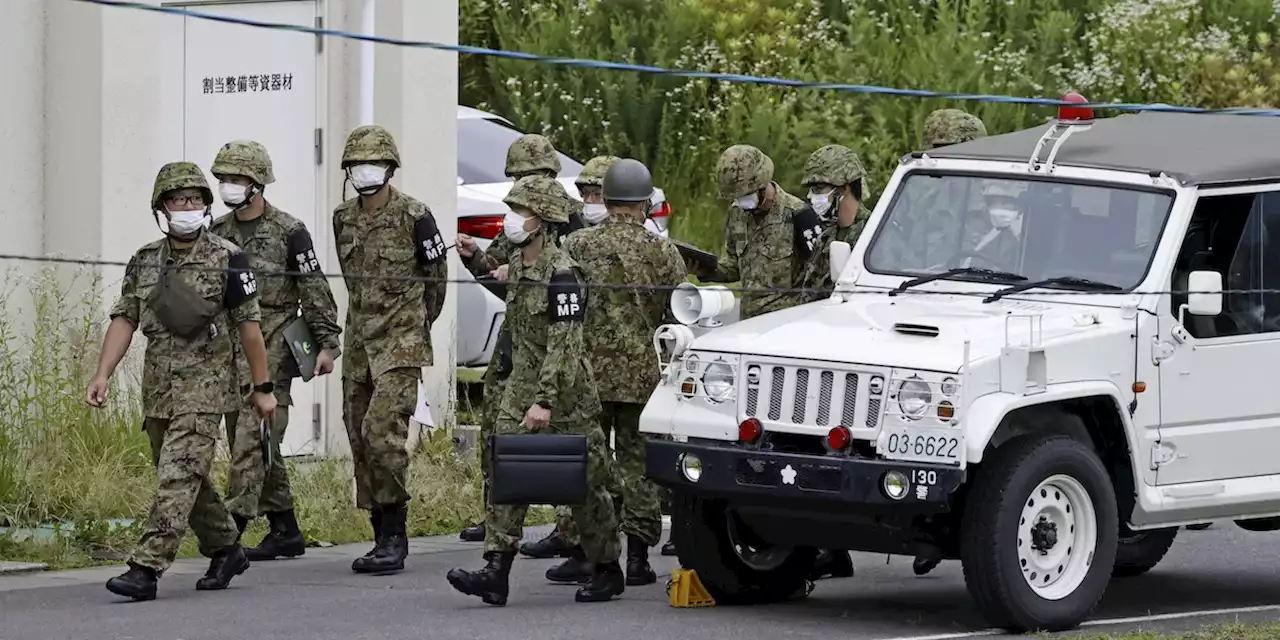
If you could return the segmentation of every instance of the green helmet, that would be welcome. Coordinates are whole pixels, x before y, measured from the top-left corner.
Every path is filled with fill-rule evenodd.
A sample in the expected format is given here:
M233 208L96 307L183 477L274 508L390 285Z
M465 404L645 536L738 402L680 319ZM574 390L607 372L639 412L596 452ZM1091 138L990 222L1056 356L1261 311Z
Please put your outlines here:
M203 172L196 164L189 162L174 162L164 165L158 172L154 183L151 204L152 210L158 210L162 208L160 202L164 194L171 191L187 188L200 188L206 207L213 203L213 195Z
M980 119L959 109L941 109L933 111L925 120L923 137L925 144L934 148L942 146L964 142L983 137L987 135L985 126Z
M570 198L563 186L556 179L540 175L532 175L518 179L503 200L508 206L519 206L527 209L546 222L563 223L569 220L567 209Z
M721 156L717 164L716 171L718 190L720 197L726 199L735 199L756 192L768 185L773 179L774 166L772 160L760 150L753 146L740 144L729 147Z
M505 172L508 177L516 178L523 177L535 173L549 173L552 178L561 171L561 164L558 154L549 139L539 134L525 134L512 143L507 152Z
M805 163L802 183L806 188L818 184L827 184L840 187L859 182L865 175L865 171L856 153L845 146L832 144L824 146L812 153Z
M258 142L246 140L237 140L226 144L217 152L211 171L215 177L223 175L238 175L247 177L260 185L268 185L275 181L270 157L265 147Z
M628 158L619 160L610 167L603 179L603 197L606 202L631 203L642 203L653 197L654 190L651 173L645 165L637 160Z
M376 125L366 125L355 128L349 135L345 145L341 166L344 170L350 165L363 163L384 161L393 163L393 168L399 167L401 163L394 137L383 127Z
M588 186L602 186L604 178L607 172L614 163L620 160L617 156L596 156L587 162L575 182L579 187Z

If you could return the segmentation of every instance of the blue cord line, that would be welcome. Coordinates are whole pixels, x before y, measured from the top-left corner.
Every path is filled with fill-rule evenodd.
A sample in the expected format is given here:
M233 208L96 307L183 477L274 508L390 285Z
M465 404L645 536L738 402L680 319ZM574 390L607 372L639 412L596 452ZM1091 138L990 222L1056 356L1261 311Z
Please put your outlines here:
M1280 117L1280 109L1238 107L1221 109L1133 103L1073 103L1058 99L1021 97L985 94L950 93L915 89L907 89L868 85L810 82L791 79L698 71L586 59L544 56L530 53L424 41L414 41L368 35L337 30L252 20L199 12L176 7L160 6L120 0L75 0L104 6L137 9L268 29L290 31L408 47L425 48L474 55L522 60L555 65L625 71L739 83L759 84L803 89L826 90L857 93L1013 104L1086 107L1127 111L1153 111L1206 114L1265 116Z

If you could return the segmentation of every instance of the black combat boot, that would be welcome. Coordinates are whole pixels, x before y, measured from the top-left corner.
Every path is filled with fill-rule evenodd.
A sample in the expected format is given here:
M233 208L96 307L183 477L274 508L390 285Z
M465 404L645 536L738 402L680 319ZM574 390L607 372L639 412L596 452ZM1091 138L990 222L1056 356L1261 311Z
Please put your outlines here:
M648 545L637 537L629 535L627 539L628 544L627 553L626 586L640 586L655 583L657 579L655 571L651 568L648 558Z
M201 591L226 589L233 577L241 574L250 567L250 562L241 546L237 543L213 556L205 576L199 579L196 584L196 589Z
M353 570L360 573L370 573L376 575L385 575L403 570L408 553L408 544L406 532L407 505L393 505L382 508L382 535L371 557L358 558L353 564Z
M939 565L942 559L941 550L935 547L927 547L919 550L913 562L913 572L918 576L926 575Z
M852 577L854 573L851 557L847 551L839 550L829 550L823 549L819 555L810 573L810 580L818 580L826 577L839 578Z
M677 554L674 541L669 539L667 542L662 545L660 552L662 556L676 556Z
M548 569L545 575L546 579L553 582L569 584L587 584L592 577L593 565L588 561L584 551L579 545L570 549L570 557L563 562Z
M572 548L565 540L557 526L554 530L540 541L522 544L520 548L520 553L532 558L543 559L558 557L567 558L571 557Z
M478 571L469 571L459 568L451 569L447 575L448 582L458 591L467 595L478 596L487 604L501 606L506 604L509 592L509 574L516 552L505 552L491 551L484 554L487 565Z
M617 561L597 564L589 584L579 589L575 595L575 601L580 602L604 602L624 593L626 580L621 567Z
M150 568L130 564L127 572L111 579L106 584L106 588L114 594L131 598L138 601L149 600L154 600L156 596L158 579L156 571Z
M460 540L472 542L481 542L485 540L486 533L485 522L481 522L477 524L463 529L459 536Z
M305 554L306 541L298 526L295 515L292 510L282 512L266 514L271 526L270 531L256 547L246 548L246 555L252 561L273 560L279 557L295 557Z
M383 517L379 506L375 505L370 511L370 521L374 536L375 546L362 556L353 561L352 570L357 572L361 572L360 566L372 559L379 549L383 537L382 528Z

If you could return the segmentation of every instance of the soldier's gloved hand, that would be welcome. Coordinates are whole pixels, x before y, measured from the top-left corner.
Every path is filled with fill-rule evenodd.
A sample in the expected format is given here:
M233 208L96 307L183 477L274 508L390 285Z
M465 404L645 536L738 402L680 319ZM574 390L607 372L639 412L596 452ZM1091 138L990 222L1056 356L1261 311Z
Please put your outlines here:
M536 431L548 425L550 420L551 414L550 410L535 404L527 410L524 420L525 425L532 431Z
M260 417L267 420L274 420L274 416L277 405L277 401L274 394L268 394L253 392L253 399L255 408Z
M507 277L508 269L509 265L504 264L490 272L490 275L500 281L506 281Z
M334 368L334 359L329 349L323 349L317 357L316 366L314 372L316 376L330 374Z
M103 378L94 378L89 385L86 395L86 403L96 408L100 408L106 405L108 386L108 381Z
M456 238L456 246L458 254L464 258L471 258L477 250L478 246L472 237L467 234L459 233Z

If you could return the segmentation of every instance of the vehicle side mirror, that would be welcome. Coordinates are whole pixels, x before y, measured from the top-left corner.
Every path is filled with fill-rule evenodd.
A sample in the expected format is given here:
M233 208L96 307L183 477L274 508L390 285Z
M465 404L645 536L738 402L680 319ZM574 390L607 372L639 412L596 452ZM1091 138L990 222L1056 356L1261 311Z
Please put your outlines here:
M1188 296L1186 305L1188 313L1199 316L1217 316L1222 312L1223 300L1223 286L1222 275L1218 272L1210 270L1198 270L1190 273L1188 280Z
M837 282L846 265L851 254L852 248L849 243L841 241L833 241L830 245L829 254L830 274L833 284Z

